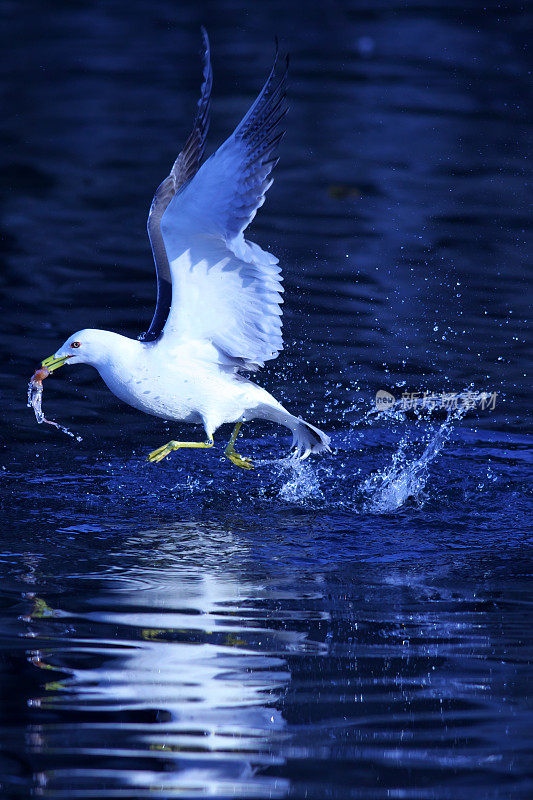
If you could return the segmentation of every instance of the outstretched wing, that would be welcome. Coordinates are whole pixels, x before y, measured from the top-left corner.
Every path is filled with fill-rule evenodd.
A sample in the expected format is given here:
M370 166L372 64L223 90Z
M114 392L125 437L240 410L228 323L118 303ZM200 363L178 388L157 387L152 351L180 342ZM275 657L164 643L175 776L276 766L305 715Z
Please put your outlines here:
M287 65L279 74L277 52L274 66L259 96L234 132L202 166L191 181L168 204L161 221L161 231L172 275L173 299L164 334L186 339L211 341L233 366L254 370L264 365L265 361L276 357L282 348L281 325L281 277L277 259L243 237L243 233L264 201L266 192L272 183L271 172L277 161L277 146L283 135L281 123L287 111L286 96Z
M193 178L199 168L205 149L205 143L209 126L210 98L212 83L212 74L209 41L206 30L202 27L202 33L205 50L204 55L203 83L196 117L193 129L169 174L156 190L150 209L147 223L148 233L155 262L157 277L157 302L155 312L148 331L143 335L142 340L146 342L153 341L161 335L170 310L172 298L171 273L161 230L161 219L169 204L180 188Z

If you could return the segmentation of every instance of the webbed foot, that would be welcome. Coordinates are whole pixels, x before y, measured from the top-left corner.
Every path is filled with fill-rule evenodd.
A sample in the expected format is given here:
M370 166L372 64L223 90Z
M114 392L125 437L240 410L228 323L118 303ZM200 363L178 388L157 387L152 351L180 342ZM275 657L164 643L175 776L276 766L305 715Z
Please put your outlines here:
M234 450L234 445L243 421L238 421L235 426L229 441L224 451L226 456L232 463L241 468L249 470L254 468L253 462L249 459L240 455Z
M212 447L214 443L212 437L206 442L183 442L172 440L166 444L149 453L147 460L151 463L157 463L164 459L173 451L182 448L199 448L204 449Z
M147 455L147 460L151 463L157 463L166 458L174 449L178 449L174 445L178 445L178 442L171 440L166 444L154 450Z
M235 465L241 468L249 470L254 469L254 463L249 459L240 455L233 449L228 447L225 451L226 457Z

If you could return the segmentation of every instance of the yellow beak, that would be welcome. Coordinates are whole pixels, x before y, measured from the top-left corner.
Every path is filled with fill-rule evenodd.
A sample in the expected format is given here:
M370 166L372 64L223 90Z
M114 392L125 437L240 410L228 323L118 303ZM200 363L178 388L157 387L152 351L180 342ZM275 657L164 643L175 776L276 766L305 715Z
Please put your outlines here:
M41 361L41 366L47 369L50 373L64 365L68 358L72 356L64 356L57 358L55 356L51 356Z

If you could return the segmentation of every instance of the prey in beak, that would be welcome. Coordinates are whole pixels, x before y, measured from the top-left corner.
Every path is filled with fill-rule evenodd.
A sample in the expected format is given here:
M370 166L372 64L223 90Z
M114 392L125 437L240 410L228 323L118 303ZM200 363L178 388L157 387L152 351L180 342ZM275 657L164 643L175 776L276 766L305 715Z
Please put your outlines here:
M72 357L70 354L66 356L57 357L55 356L51 356L45 359L41 362L41 366L46 369L51 373L60 367L64 365L67 360Z

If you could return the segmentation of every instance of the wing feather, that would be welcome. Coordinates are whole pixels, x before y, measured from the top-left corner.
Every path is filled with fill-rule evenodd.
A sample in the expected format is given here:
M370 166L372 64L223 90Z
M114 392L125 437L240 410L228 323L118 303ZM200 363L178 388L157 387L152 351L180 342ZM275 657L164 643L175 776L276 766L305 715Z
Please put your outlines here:
M243 233L264 201L266 192L272 183L271 173L278 160L277 147L284 134L281 124L287 111L286 94L287 67L278 75L278 56L277 52L274 66L258 97L234 132L201 167L189 183L171 199L162 217L160 228L172 276L172 304L164 335L193 339L210 340L234 367L256 370L282 350L281 322L281 272L276 258L244 238Z
M172 281L171 272L161 230L161 219L169 204L180 188L186 185L198 171L204 152L209 125L210 99L212 84L212 73L209 40L206 30L202 26L202 32L204 47L204 57L203 80L196 118L192 131L173 165L169 174L156 190L149 212L147 226L157 273L157 303L153 318L148 331L143 335L142 340L146 342L153 341L160 336L169 314L172 297Z

